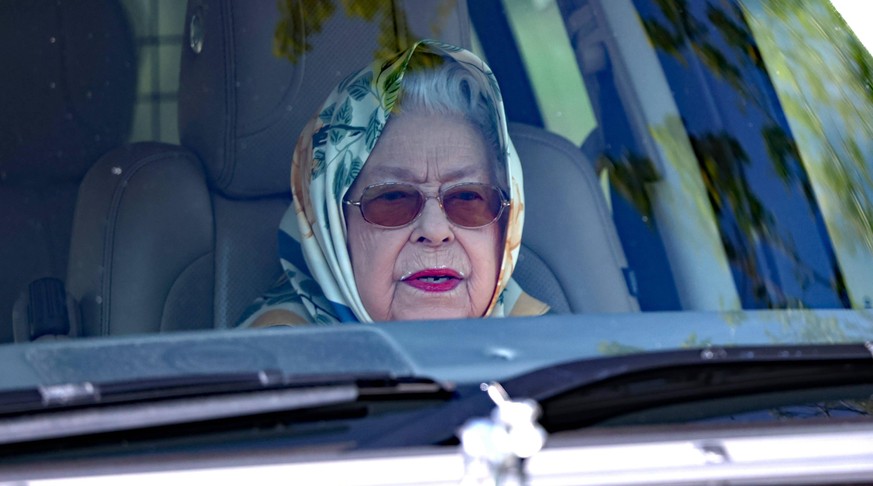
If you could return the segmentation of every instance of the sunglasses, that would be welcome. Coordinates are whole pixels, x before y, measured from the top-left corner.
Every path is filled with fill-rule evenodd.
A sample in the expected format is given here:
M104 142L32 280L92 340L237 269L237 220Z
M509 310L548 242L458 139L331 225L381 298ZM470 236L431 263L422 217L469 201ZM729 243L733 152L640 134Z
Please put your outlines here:
M448 220L456 226L469 229L481 228L495 222L510 204L503 191L494 185L479 183L460 183L441 189L437 196L426 196L416 186L405 183L378 183L365 188L360 199L356 201L344 200L345 205L357 206L361 211L364 220L372 224L387 228L400 228L413 222L420 216L427 200L433 198L437 200Z

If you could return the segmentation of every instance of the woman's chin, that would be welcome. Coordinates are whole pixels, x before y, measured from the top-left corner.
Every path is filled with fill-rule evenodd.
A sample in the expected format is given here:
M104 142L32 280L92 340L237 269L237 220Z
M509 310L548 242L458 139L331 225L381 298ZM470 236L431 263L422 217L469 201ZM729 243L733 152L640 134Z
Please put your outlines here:
M390 320L400 321L411 320L435 320L458 319L473 317L479 317L471 315L469 307L464 307L430 306L417 306L409 308L392 309L390 316Z

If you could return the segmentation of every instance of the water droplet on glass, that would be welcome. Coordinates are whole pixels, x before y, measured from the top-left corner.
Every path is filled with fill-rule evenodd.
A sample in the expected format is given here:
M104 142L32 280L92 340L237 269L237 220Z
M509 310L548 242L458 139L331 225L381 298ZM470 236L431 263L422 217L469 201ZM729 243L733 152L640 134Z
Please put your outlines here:
M49 42L52 44L55 44L56 42L56 38L52 36L52 37L49 38Z
M111 168L111 173L115 175L121 175L122 173L122 168L117 166Z
M491 348L486 350L486 355L491 358L494 358L507 361L511 361L515 358L517 354L514 350L505 348Z
M189 26L189 45L191 49L195 54L199 54L203 49L205 33L205 29L199 12L192 15Z
M93 96L92 90L91 92L90 90L86 92L85 95L87 99L91 99Z
M95 298L95 302L98 304L102 304L103 301L102 296L96 296Z
M727 353L724 349L720 348L706 348L701 351L700 356L703 360L722 359L727 357Z
M49 85L50 89L55 89L56 87L56 83L54 82L50 82Z

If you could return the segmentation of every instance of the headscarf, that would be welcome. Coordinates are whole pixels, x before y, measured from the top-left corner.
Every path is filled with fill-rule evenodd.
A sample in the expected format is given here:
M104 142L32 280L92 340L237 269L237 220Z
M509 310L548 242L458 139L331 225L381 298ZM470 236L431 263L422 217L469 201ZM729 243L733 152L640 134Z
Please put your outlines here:
M524 216L523 184L520 161L509 138L500 91L493 73L483 61L470 52L454 46L431 40L424 40L386 60L378 60L370 66L347 77L334 89L317 114L303 129L294 152L291 171L292 203L281 221L278 236L279 257L285 273L277 284L244 313L242 327L247 327L267 310L283 309L300 317L300 322L323 324L342 322L373 322L360 300L347 246L347 233L343 207L344 196L366 162L401 95L402 81L413 57L419 53L434 54L459 63L476 79L483 94L493 104L499 141L499 150L505 162L510 201L502 260L496 286L484 316L499 317L508 315L520 301L530 309L533 302L534 313L543 313L547 307L524 294L511 277L519 252Z

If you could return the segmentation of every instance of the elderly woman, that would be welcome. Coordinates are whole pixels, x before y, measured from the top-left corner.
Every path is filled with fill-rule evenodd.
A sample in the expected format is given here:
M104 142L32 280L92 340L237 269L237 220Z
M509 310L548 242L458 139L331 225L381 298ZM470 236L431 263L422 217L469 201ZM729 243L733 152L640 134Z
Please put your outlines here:
M525 294L511 278L520 245L524 209L520 163L508 136L499 89L489 67L468 51L433 41L423 41L392 58L356 73L340 83L299 137L292 164L293 203L280 224L279 251L285 275L273 289L245 313L242 327L311 323L360 322L543 314L549 307Z

